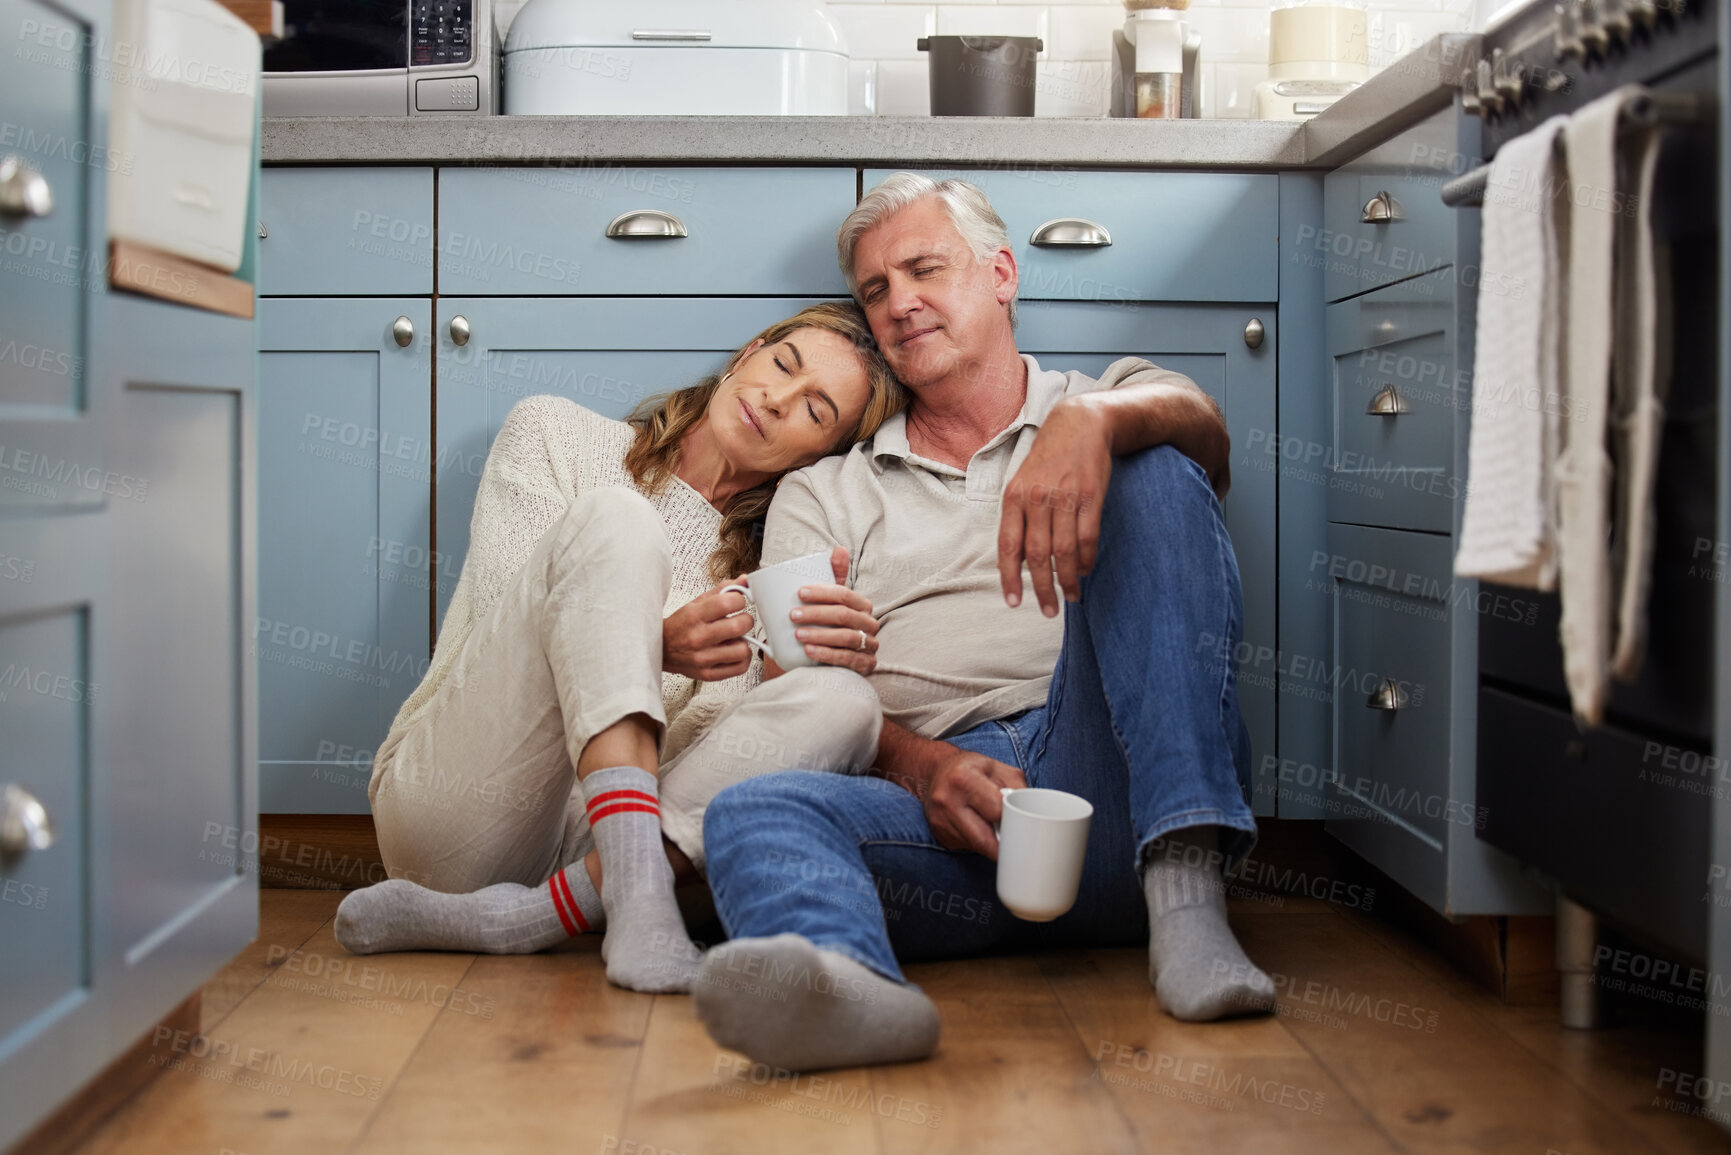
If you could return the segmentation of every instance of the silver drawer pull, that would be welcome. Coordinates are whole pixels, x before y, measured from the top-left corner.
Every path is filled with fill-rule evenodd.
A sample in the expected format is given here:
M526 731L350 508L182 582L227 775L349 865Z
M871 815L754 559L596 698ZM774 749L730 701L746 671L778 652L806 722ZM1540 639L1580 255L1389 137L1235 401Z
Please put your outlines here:
M50 187L45 177L18 155L9 154L0 158L0 215L32 217L45 217L53 211L53 199Z
M257 235L259 239L267 239L269 235L268 228L261 219L257 223Z
M1080 218L1058 218L1044 223L1035 229L1030 238L1030 243L1036 246L1051 247L1106 247L1113 244L1109 232L1105 227L1095 222Z
M453 344L460 347L468 345L471 335L471 327L465 316L457 315L451 321L449 327L449 334Z
M713 38L709 30L651 29L634 29L631 34L632 40L645 41L709 41Z
M689 236L686 226L680 219L672 214L660 210L642 209L622 214L611 221L604 232L608 238L629 239L684 238Z
M1411 407L1405 398L1398 393L1393 384L1385 384L1372 398L1366 410L1366 415L1393 416L1412 412Z
M404 315L398 317L392 325L391 332L395 344L400 347L408 347L414 338L414 326L411 319Z
M1247 323L1244 330L1244 339L1246 346L1252 349L1260 349L1265 337L1265 327L1259 318L1253 317Z
M32 850L46 850L54 843L53 824L46 810L40 802L24 788L15 784L8 784L0 794L0 861L8 861L22 856Z
M1403 216L1399 204L1387 190L1382 190L1365 203L1361 218L1361 223L1370 224L1382 224L1402 220Z
M1366 700L1366 705L1369 709L1393 712L1405 708L1409 702L1409 694L1393 679L1384 679Z

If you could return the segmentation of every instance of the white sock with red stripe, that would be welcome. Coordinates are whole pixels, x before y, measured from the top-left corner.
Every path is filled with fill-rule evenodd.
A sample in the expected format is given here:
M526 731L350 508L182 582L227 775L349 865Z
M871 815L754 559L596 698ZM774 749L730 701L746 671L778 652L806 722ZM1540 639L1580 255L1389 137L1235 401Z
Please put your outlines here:
M601 928L604 908L581 859L536 888L503 882L466 894L445 894L396 878L349 894L338 908L334 929L337 940L353 954L366 954L395 951L444 950L500 954L532 953L543 950L576 934Z
M662 843L657 776L637 767L625 766L597 770L581 780L588 820L601 860L602 877L601 896L607 921L602 953L609 981L626 988L649 992L688 991L697 971L698 952L689 939L674 896L674 877Z

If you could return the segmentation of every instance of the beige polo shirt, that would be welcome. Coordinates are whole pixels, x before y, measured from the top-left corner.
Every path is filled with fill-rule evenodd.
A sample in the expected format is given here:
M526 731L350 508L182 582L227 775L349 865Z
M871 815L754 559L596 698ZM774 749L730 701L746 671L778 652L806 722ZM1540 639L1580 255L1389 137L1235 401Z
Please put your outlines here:
M1130 384L1191 381L1136 357L1117 360L1097 380L1076 372L1043 371L1033 357L1023 354L1028 373L1025 401L1018 415L972 457L965 471L915 454L909 448L905 412L886 420L872 439L783 478L767 517L762 562L767 565L842 545L853 560L852 585L870 600L880 623L878 665L871 679L887 718L928 738L942 738L1043 703L1062 645L1063 615L1044 617L1025 574L1023 603L1012 610L1003 600L996 559L1002 493L1029 453L1040 425L1057 401L1070 394Z

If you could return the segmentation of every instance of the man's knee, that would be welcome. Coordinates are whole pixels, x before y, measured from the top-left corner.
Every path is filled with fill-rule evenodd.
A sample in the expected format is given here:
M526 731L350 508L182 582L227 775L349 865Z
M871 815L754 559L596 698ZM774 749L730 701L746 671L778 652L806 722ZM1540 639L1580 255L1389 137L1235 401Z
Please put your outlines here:
M1205 470L1196 462L1169 444L1160 444L1118 457L1113 462L1112 485L1116 486L1122 481L1130 485L1154 487L1163 493L1172 494L1177 488L1200 486L1204 492L1212 493Z
M826 665L793 669L759 687L754 693L765 694L775 705L788 709L789 725L783 745L791 760L788 768L851 773L869 766L874 757L882 722L881 705L868 680L851 670Z

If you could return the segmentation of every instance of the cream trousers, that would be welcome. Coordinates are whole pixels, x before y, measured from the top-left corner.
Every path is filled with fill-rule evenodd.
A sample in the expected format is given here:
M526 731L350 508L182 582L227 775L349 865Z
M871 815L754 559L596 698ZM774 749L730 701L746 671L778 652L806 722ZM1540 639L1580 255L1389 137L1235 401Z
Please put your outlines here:
M593 848L574 765L592 736L632 714L643 713L665 727L661 674L662 614L670 586L670 549L659 517L646 499L627 488L605 488L581 495L541 540L521 573L470 633L445 680L415 722L381 752L371 798L381 853L388 872L443 892L464 893L502 881L536 886ZM659 770L663 833L701 869L703 814L714 795L734 782L782 768L861 772L874 760L882 713L869 683L851 670L824 666L791 670L728 704L711 726Z

